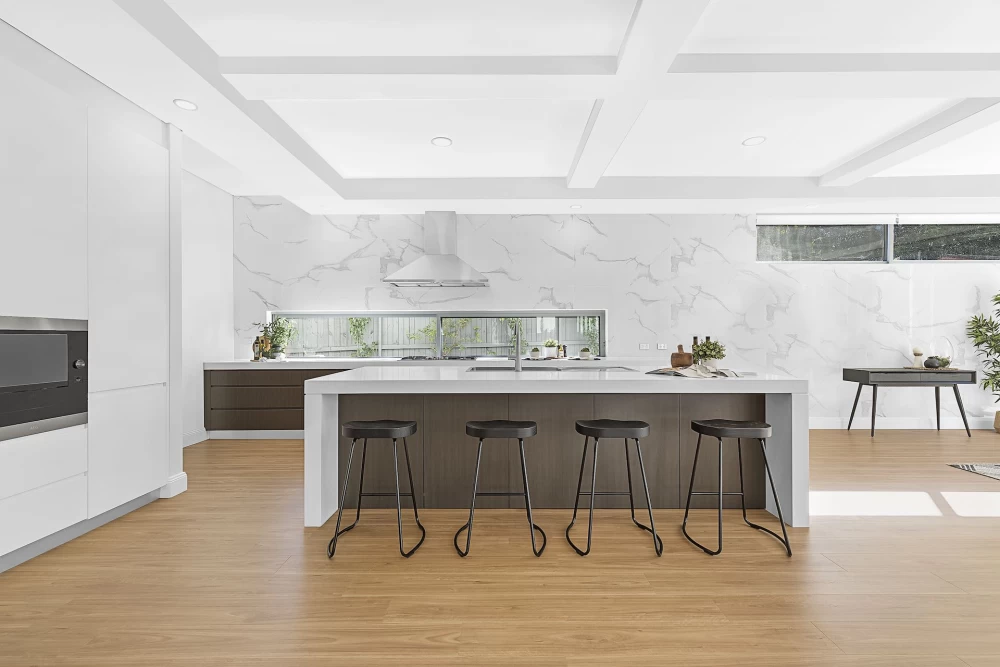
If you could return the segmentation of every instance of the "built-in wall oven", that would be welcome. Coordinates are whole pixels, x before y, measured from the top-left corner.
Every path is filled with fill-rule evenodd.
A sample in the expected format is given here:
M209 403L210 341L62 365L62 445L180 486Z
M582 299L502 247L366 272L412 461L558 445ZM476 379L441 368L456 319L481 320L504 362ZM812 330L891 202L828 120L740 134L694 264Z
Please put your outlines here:
M81 320L5 317L0 315L0 441L87 423L87 321Z

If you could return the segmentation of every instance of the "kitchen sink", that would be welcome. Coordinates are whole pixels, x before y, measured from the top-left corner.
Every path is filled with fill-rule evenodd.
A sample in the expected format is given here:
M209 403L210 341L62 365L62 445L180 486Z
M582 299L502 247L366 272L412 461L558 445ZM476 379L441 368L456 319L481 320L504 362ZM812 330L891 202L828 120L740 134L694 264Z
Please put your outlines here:
M635 369L622 366L598 367L584 367L582 366L570 367L538 366L526 365L522 369L523 372L535 372L539 371L552 372L606 372L610 371L615 372L635 372ZM507 366L503 367L489 366L474 366L469 368L467 372L516 372L514 368Z

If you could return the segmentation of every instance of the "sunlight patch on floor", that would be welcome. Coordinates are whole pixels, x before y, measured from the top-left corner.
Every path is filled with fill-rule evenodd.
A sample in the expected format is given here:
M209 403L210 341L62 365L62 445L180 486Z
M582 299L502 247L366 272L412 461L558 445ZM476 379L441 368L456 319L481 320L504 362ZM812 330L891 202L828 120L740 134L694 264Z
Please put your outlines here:
M912 491L810 491L810 516L880 516L942 516L941 512L928 493Z
M1000 517L1000 492L954 492L942 491L941 495L958 516L967 517Z

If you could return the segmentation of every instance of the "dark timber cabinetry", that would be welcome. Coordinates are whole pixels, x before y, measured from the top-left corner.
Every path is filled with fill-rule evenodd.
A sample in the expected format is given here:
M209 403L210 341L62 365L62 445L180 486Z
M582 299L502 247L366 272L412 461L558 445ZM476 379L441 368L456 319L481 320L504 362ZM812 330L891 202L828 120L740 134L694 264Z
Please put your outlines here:
M205 427L206 431L221 430L302 430L304 426L304 382L309 379L341 372L340 370L303 370L285 369L263 370L204 370Z

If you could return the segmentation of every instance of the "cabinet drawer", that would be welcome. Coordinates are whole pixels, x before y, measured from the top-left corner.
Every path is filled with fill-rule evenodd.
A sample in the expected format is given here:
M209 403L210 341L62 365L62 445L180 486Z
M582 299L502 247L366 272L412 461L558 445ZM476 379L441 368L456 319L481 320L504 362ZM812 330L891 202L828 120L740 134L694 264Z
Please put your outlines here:
M871 373L869 377L870 384L889 384L916 383L922 381L922 377L923 373L916 372L910 373Z
M211 427L206 430L304 430L304 410L300 409L235 410L221 410L211 409L209 418Z
M973 372L969 371L938 371L932 372L921 373L921 381L931 383L969 383L973 382Z
M0 501L0 555L5 554L87 519L87 473L81 474L34 489Z
M79 425L73 427L35 434L0 442L0 500L85 472L87 468L87 425Z
M209 386L296 386L302 389L305 380L341 372L343 370L293 370L246 370L224 371L205 371L209 376Z
M288 408L303 409L304 405L303 387L236 387L229 387L210 387L210 393L211 409L263 409Z

